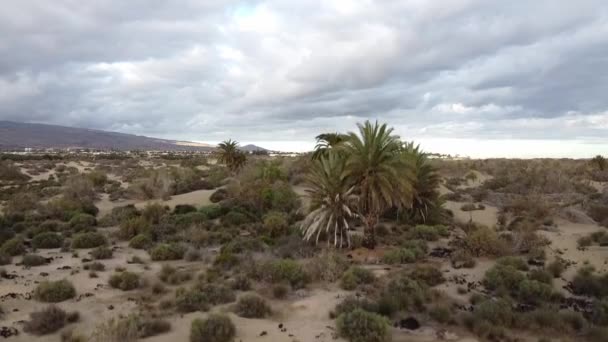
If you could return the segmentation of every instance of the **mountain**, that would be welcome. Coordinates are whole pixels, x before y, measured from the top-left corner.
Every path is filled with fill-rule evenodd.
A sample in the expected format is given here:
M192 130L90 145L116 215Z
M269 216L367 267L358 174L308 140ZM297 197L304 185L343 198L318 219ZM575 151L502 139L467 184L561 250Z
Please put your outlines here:
M111 150L150 150L173 151L213 151L215 147L205 144L193 142L161 139L122 133L80 128L32 123L22 123L6 121L0 121L0 150L24 148L81 148Z
M270 150L251 144L250 144L243 146L239 147L240 150L247 152L270 152Z

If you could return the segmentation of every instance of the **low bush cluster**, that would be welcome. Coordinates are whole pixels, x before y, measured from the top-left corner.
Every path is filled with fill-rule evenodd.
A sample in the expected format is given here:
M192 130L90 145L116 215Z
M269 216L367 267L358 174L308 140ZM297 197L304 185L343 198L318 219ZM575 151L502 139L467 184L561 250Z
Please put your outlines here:
M190 342L232 342L236 334L236 328L234 324L228 316L216 314L212 314L207 319L196 319L191 322Z
M130 272L125 271L116 273L111 276L109 280L109 284L111 287L126 291L132 290L140 287L141 282L139 274Z
M270 314L271 310L269 306L264 299L256 295L248 294L238 299L235 310L236 314L241 317L248 318L263 318Z
M303 267L296 261L289 259L279 259L277 260L270 260L257 265L254 270L254 276L260 279L273 283L289 283L292 287L296 289L304 287L310 280L310 276L305 271Z
M83 233L75 234L72 239L72 248L79 249L83 249L99 247L107 244L107 239L103 234L96 232L87 232Z
M31 242L33 247L37 249L49 249L58 248L62 247L63 243L63 237L57 233L51 232L44 232L39 234L38 234L33 237Z
M186 249L182 246L177 244L159 244L148 251L150 255L152 260L156 261L160 261L177 260L182 259Z
M113 255L113 253L112 249L107 247L108 246L101 246L94 249L89 253L94 259L99 260L111 259Z
M22 264L27 267L31 267L40 266L46 264L47 262L46 258L42 256L34 254L28 254L24 255L22 260Z
M68 313L54 305L51 305L40 311L30 313L30 321L25 322L24 329L27 333L38 335L44 335L53 333L64 327L66 324L78 321L79 317L78 312Z
M34 293L34 298L40 301L45 302L55 303L64 301L76 297L76 290L72 283L65 279L57 281L43 281L35 288Z
M360 285L373 283L375 281L375 277L372 271L357 266L353 266L344 273L341 279L340 284L341 288L347 290L354 290Z
M390 326L387 319L377 314L365 311L361 309L356 309L351 312L341 314L337 319L337 328L339 335L351 342L385 342L390 340Z

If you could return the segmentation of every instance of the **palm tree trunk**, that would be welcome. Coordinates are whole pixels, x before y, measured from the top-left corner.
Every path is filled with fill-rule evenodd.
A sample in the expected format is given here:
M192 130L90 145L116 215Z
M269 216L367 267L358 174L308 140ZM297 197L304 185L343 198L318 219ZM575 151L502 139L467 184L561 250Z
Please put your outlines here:
M375 232L375 228L378 220L378 216L372 213L367 215L364 220L365 227L364 228L364 239L363 246L369 249L374 249L376 245Z

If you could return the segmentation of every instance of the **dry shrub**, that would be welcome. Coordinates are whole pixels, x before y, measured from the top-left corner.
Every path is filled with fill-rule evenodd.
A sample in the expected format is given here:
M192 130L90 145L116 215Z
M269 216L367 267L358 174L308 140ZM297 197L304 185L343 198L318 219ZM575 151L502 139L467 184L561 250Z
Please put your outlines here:
M264 299L256 295L249 294L242 297L237 301L235 312L241 317L250 318L265 318L272 311Z
M305 268L308 274L311 276L312 280L319 281L333 282L341 278L344 272L348 269L350 264L348 259L338 252L331 250L325 250L307 263Z
M471 252L475 257L486 256L498 257L509 254L509 248L507 242L499 237L496 231L484 226L480 226L475 228L467 234L467 236L464 242L465 248Z
M43 335L52 333L62 328L68 323L76 322L79 318L78 312L67 313L63 310L54 305L51 305L41 311L34 312L30 313L30 320L25 323L24 330L29 333L37 335Z
M190 342L232 342L236 334L236 328L229 317L224 315L212 314L206 320L198 319L193 320L191 325Z
M46 281L42 282L38 285L34 291L34 298L40 301L44 302L48 302L55 303L67 300L76 296L76 291L72 283L65 279L57 281Z

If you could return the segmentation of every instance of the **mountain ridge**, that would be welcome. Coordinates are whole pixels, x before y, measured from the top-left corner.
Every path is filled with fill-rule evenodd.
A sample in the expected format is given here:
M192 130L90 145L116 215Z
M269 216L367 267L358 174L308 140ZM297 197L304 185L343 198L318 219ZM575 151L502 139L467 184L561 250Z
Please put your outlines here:
M215 150L215 146L202 143L188 141L164 139L111 131L37 123L29 123L0 120L0 150L28 148L54 148L63 149L74 148L108 150L151 150L174 151L204 151L209 152ZM254 145L247 145L247 151L266 150Z

